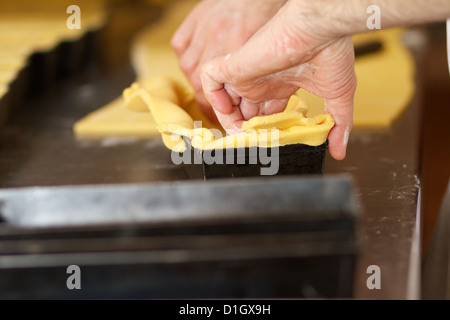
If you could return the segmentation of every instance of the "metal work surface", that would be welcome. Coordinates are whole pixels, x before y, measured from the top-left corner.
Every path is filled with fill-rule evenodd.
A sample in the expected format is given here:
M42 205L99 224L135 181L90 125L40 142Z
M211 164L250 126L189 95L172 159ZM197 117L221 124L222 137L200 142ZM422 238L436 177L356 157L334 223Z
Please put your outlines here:
M96 78L91 82L68 83L60 92L48 92L46 96L29 103L14 111L10 124L3 128L0 137L0 187L46 186L142 182L187 179L184 169L171 163L170 153L159 138L146 141L139 141L132 139L109 138L101 141L80 141L73 135L72 126L77 120L121 95L122 90L134 80L134 75L130 67L125 67L112 76L102 79Z
M363 211L362 231L364 247L358 266L355 285L355 295L360 298L375 299L420 299L421 246L420 231L421 226L420 205L420 128L419 124L420 108L420 86L415 99L406 111L392 127L384 130L354 129L351 135L346 160L339 162L326 158L325 174L348 172L355 180ZM368 267L372 265L380 266L381 275L381 289L368 289L366 283L372 272L367 273Z

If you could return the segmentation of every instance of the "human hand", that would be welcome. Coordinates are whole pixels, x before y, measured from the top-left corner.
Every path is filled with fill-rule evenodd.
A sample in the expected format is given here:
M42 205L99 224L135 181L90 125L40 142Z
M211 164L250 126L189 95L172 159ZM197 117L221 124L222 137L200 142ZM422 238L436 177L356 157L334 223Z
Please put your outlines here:
M198 4L185 20L174 35L172 39L171 44L179 59L181 68L194 88L197 102L202 111L211 119L215 119L215 114L209 103L204 96L200 75L201 66L204 62L216 57L225 55L240 47L258 30L275 15L278 10L285 4L286 0L259 0L256 5L255 0L204 0Z
M335 125L328 136L330 155L339 160L345 158L349 134L352 126L354 93L356 89L356 77L354 67L354 49L351 37L337 34L332 30L328 30L325 19L313 4L316 1L300 0L291 0L266 24L241 47L232 53L212 59L203 65L201 76L205 97L213 107L219 121L226 131L232 134L240 131L242 122L255 116L271 114L283 111L291 95L302 88L317 96L324 98L326 111L334 117Z

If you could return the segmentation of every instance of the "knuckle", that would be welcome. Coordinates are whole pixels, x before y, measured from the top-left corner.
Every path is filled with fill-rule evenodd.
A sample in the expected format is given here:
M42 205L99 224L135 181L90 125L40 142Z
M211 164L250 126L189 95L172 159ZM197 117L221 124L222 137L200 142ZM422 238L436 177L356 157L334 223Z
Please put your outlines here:
M197 93L202 93L203 95L203 90L201 78L199 73L196 72L190 79L190 81L194 89Z
M173 49L177 55L181 55L183 52L185 47L184 43L186 43L176 35L172 37L170 44Z

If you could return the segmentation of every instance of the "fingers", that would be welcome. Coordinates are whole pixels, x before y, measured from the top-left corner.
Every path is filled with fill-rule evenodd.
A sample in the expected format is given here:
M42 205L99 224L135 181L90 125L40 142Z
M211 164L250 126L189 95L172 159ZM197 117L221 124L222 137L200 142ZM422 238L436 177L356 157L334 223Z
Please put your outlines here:
M328 137L329 145L328 149L330 154L333 158L337 160L341 160L345 159L349 136L351 129L351 125L336 125L330 132Z
M186 18L177 30L172 37L171 41L171 45L175 52L178 57L180 58L186 50L190 44L197 26L198 13L199 7L196 7Z
M251 102L244 98L243 98L241 103L240 105L241 113L243 117L243 119L248 120L260 114L260 106Z
M255 103L245 98L241 98L242 102L240 104L241 112L245 120L248 120L256 116L262 116L269 115L281 112L283 112L286 107L288 103L289 98L285 99L277 99L269 100L257 103Z
M219 57L205 64L202 70L203 70L201 77L204 92L207 100L213 107L218 120L228 134L235 134L242 131L240 129L244 120L241 110L239 106L239 101L236 101L234 96L230 95L230 93L226 91L224 83L227 82L217 67L224 58Z
M353 118L353 104L354 90L346 96L334 99L325 100L325 109L334 117L335 125L330 132L328 136L329 144L329 152L332 157L337 160L343 160L346 156L346 152L350 133L352 128Z
M332 157L338 160L342 160L346 157L346 153L350 132L352 128L353 118L353 109L354 97L357 85L357 80L354 65L354 60L353 47L349 37L339 42L343 49L339 51L340 59L336 57L333 61L337 61L340 67L333 78L334 84L338 84L339 90L335 91L339 93L336 97L325 99L325 110L332 115L335 121L335 126L330 132L328 137L329 141L329 151ZM351 53L344 54L347 52L351 49Z
M204 16L204 12L210 11L209 4L202 2L196 7L192 11L174 34L171 40L171 45L179 60L180 68L189 80L194 90L197 104L202 113L208 117L213 122L218 122L216 115L204 95L200 77L199 65L201 62L207 42L207 38L205 36L205 32L209 28L202 28L199 24Z
M210 104L205 97L201 80L201 66L204 62L214 58L228 53L229 47L220 42L219 39L210 37L206 43L201 53L201 56L197 62L193 70L184 70L184 72L191 72L189 75L189 80L195 90L196 100L200 108L205 115L212 120L217 121L214 111ZM235 45L240 44L240 40L238 36L234 36L230 36L235 40Z
M241 110L238 106L233 106L232 109L231 113L227 114L224 114L216 110L215 111L218 120L221 124L227 134L231 135L240 133L241 132L242 132L241 126L242 128L242 123L245 121L242 115Z
M203 93L203 90L199 91L195 91L195 99L197 103L197 105L199 109L211 122L216 123L218 122L218 120L213 108L212 108L210 104L205 97Z
M218 112L225 115L227 114L231 114L233 110L233 103L232 99L225 89L224 84L227 82L222 73L219 69L220 63L221 58L216 58L208 62L203 66L201 76L201 80L205 97L214 109Z
M195 70L196 70L204 50L207 40L204 35L205 31L201 23L202 19L201 19L210 9L210 5L205 2L201 2L194 8L174 34L171 40L171 45L175 52L179 60L180 67L187 77L191 79Z
M285 17L289 15L288 8L284 7L270 20L243 45L238 50L234 51L227 62L227 68L228 74L232 75L236 81L261 78L269 75L273 75L279 72L293 67L297 65L305 58L308 48L304 45L299 37L289 30Z
M205 94L199 70L203 63L218 56L222 56L239 47L244 43L263 25L273 16L285 2L277 0L269 3L268 9L260 9L263 15L251 16L250 22L246 18L251 11L243 10L249 6L242 5L238 0L232 3L228 1L202 1L188 16L172 38L171 44L180 61L180 67L194 87L197 102L204 113L211 114L212 109L209 104L214 103L215 112L223 127L236 126L242 118L242 112L234 113L233 106L239 105L241 101L238 95L228 92L227 88L217 82L220 71L211 74L206 80L211 88L210 94ZM242 109L245 114L243 119L252 117L259 114L258 107L250 105ZM260 37L258 42L248 50L253 50L257 47L267 48L266 39ZM254 52L246 51L244 59L253 59ZM263 52L256 65L264 65L265 60ZM226 120L226 115L230 115L230 119ZM262 51L259 48L256 52ZM230 12L226 11L231 8Z
M185 74L190 78L194 75L194 73L197 69L204 51L206 43L206 39L201 34L201 32L197 31L194 33L194 37L191 41L189 45L179 59L180 67Z
M263 78L268 75L281 70L287 66L290 67L287 57L275 47L275 41L269 41L275 38L276 28L269 26L254 36L239 49L227 55L210 60L203 65L201 76L203 90L206 98L215 111L218 119L225 130L232 129L232 127L241 124L243 120L249 119L260 114L261 110L270 109L269 105L262 107L246 100L241 100L242 92L234 93L232 89L232 85L227 86L224 84L243 83L251 83L253 79ZM238 113L234 106L241 107Z

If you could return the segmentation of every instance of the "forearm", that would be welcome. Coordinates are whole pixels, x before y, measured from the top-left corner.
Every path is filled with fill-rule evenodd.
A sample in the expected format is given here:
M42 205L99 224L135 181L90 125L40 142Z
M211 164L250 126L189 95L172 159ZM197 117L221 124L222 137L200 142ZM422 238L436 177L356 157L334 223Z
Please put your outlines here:
M372 30L368 25L368 20L379 12L379 20L381 29L411 25L415 25L440 21L444 21L450 17L450 0L311 0L290 0L297 3L297 7L304 10L300 15L317 17L319 21L327 21L321 26L314 26L319 28L318 32L324 32L323 37L353 35L351 34L368 32Z

